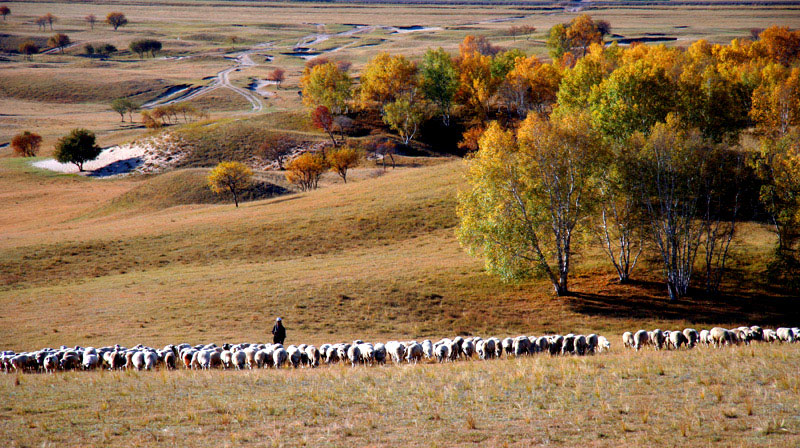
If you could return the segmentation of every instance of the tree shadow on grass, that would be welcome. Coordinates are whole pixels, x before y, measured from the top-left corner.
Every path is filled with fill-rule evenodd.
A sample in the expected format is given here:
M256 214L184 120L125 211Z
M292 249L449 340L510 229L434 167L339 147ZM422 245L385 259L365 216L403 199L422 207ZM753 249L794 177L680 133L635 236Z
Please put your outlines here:
M752 292L735 288L716 296L710 296L701 288L691 288L689 296L672 303L667 299L665 286L662 282L648 281L637 281L624 285L610 284L597 293L587 292L575 292L567 301L569 308L573 311L584 315L609 317L621 319L679 320L711 325L734 323L740 324L772 326L795 325L800 321L800 298L777 291Z

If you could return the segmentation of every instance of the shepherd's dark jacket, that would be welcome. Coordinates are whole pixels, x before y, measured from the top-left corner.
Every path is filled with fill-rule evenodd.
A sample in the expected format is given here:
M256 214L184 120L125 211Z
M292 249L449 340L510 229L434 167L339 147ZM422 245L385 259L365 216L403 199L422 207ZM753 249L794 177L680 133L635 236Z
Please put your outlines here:
M280 323L276 323L272 330L273 338L273 342L276 343L283 344L286 337L286 331L284 326Z

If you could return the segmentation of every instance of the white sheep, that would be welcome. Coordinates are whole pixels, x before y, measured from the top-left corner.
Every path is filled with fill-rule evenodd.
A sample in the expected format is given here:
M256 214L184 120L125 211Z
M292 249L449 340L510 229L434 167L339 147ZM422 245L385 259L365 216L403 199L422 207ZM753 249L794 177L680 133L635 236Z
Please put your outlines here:
M644 330L638 330L633 336L634 343L634 347L637 351L641 349L644 345L648 343L650 336L648 332Z

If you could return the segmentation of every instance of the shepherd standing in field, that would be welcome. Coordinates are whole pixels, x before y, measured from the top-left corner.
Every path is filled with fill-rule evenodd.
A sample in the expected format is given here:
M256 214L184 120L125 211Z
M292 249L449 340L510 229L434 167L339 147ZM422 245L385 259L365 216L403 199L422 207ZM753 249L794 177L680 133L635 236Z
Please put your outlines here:
M278 317L274 326L272 330L273 338L273 342L277 344L283 344L286 337L286 330L282 323L282 318Z

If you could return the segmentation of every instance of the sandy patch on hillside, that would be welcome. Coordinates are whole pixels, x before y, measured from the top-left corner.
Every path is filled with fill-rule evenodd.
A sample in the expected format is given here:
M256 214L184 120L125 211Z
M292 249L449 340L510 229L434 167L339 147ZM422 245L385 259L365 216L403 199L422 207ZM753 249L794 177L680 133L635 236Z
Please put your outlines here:
M179 139L166 133L161 135L131 143L107 148L95 160L84 163L84 171L85 175L96 177L105 177L116 176L134 173L149 173L160 172L176 164L185 157L184 143ZM64 173L79 173L78 167L71 163L61 163L52 158L32 163L33 167Z

